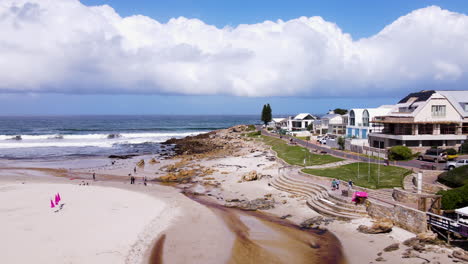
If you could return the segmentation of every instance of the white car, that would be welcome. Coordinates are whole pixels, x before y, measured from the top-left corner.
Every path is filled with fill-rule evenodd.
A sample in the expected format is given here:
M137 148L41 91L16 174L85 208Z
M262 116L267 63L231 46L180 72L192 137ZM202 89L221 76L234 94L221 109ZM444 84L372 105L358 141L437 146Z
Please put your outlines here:
M468 159L459 159L461 160L453 161L448 161L445 168L448 170L453 170L455 168L462 167L460 166L468 165Z

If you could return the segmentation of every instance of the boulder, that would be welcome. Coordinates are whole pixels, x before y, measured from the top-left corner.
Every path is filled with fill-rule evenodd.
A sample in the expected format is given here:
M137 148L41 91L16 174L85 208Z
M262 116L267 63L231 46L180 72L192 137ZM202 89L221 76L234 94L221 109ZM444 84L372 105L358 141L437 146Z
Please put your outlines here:
M393 223L391 220L385 219L381 219L376 222L370 227L364 225L360 225L357 230L362 233L371 234L388 233L392 231Z
M417 235L417 240L418 238L420 242L429 243L433 242L437 240L437 234L434 233L430 231L428 232L421 233Z
M457 259L459 259L463 261L468 262L468 253L467 255L466 251L462 250L455 250L454 252L453 250L452 256Z
M252 171L244 175L242 178L243 181L253 181L258 179L259 177L259 176L255 170Z
M306 220L301 223L300 222L300 227L304 229L308 229L321 224L323 220L323 217L321 216L315 216L317 217L310 218Z
M399 249L399 243L396 243L392 244L383 249L383 251L388 252L395 251Z

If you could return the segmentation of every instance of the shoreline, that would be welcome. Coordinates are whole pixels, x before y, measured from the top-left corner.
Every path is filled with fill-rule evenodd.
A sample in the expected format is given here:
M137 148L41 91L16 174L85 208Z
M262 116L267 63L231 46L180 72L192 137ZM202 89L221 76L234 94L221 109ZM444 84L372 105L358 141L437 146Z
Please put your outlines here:
M157 234L147 234L151 239L151 245L145 249L145 262L156 263L184 263L196 257L203 263L247 263L245 258L242 262L236 261L236 257L252 249L244 248L240 251L235 245L239 234L257 236L263 233L255 230L266 230L265 226L272 228L285 239L297 231L277 231L287 226L286 222L274 224L271 220L290 215L287 222L294 226L289 228L297 230L297 226L304 220L320 215L306 206L304 198L279 191L269 186L269 181L281 165L281 161L272 155L272 151L259 143L241 137L240 125L233 128L212 131L195 139L201 143L206 151L201 153L190 153L190 148L169 159L162 159L153 164L147 162L152 156L146 155L118 161L112 166L109 158L80 159L69 162L53 164L52 170L38 167L39 175L24 168L8 168L4 165L11 165L11 161L0 160L0 175L17 171L13 177L20 179L49 181L51 174L73 175L74 181L67 182L78 184L82 181L87 181L94 185L110 186L148 194L168 202L181 211L181 215L169 226ZM352 263L373 262L382 255L383 248L393 243L399 243L415 235L395 227L391 234L367 235L356 231L357 226L371 223L371 219L360 219L350 222L334 220L322 227L322 231L329 230L334 238L329 238L330 243L340 248L340 254L343 258L334 263ZM261 220L257 212L252 217L257 220L249 220L245 212L229 208L232 200L249 201L259 198L272 201L273 207L264 211L267 219ZM228 216L189 198L191 194L199 195L229 212ZM389 262L410 263L412 259L401 259L402 250L383 253L383 257ZM261 248L273 246L267 243L253 239L258 252L264 252L265 259L270 255L271 251L258 250L258 244ZM243 176L254 170L259 171L260 179L253 181L244 181ZM174 180L170 188L154 181L165 177L169 180ZM303 253L315 250L316 244L311 244L309 239ZM137 177L137 184L133 186L129 184L129 173ZM277 253L288 246L275 244ZM135 166L141 159L145 160L145 165L141 167ZM285 251L277 257L278 263L285 263L278 260L287 255ZM439 255L433 254L428 257L446 260ZM149 186L143 186L142 178L147 178ZM98 181L92 182L92 173L96 173ZM232 228L244 225L243 232ZM295 240L295 243L304 244L304 240ZM309 231L298 231L303 235ZM180 228L185 225L193 228ZM191 141L193 138L179 140ZM95 166L99 163L106 166ZM23 167L28 162L22 162ZM49 167L51 164L41 164ZM62 181L68 181L61 176ZM185 252L182 257L180 251ZM132 171L137 168L136 174Z

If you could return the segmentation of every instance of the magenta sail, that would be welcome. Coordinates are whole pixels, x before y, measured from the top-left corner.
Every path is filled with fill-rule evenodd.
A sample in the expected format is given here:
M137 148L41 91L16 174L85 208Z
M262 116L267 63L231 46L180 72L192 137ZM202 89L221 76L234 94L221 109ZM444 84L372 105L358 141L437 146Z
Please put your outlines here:
M53 208L55 207L55 205L52 199L50 201L50 207Z

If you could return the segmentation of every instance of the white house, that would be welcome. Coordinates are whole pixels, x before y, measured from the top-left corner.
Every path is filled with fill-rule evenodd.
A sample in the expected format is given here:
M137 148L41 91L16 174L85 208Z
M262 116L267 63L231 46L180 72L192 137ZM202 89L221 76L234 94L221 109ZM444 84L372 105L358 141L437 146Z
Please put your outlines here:
M370 122L383 125L383 130L377 133L373 132L369 134L369 143L374 147L390 147L396 145L405 145L409 147L418 148L418 151L432 146L457 147L467 139L468 131L468 91L438 91L430 90L410 94L398 102L398 104L388 113L382 116L375 116Z
M270 127L273 127L278 129L283 128L281 129L286 129L288 124L288 118L272 118L272 120L269 124Z
M373 123L369 122L375 117L378 116L382 116L387 114L391 111L394 106L390 105L384 105L377 108L355 109L349 109L349 117L346 130L346 137L349 138L363 139L367 139L369 133L377 133L382 131L383 125L377 123Z
M313 121L317 119L316 117L308 113L303 113L296 115L294 118L290 117L289 118L287 122L287 130L292 131L296 131L307 130L307 127L311 124L313 124Z
M327 133L331 134L340 135L345 134L347 115L341 115L331 113L321 117L321 124L319 132L319 134L323 134Z

